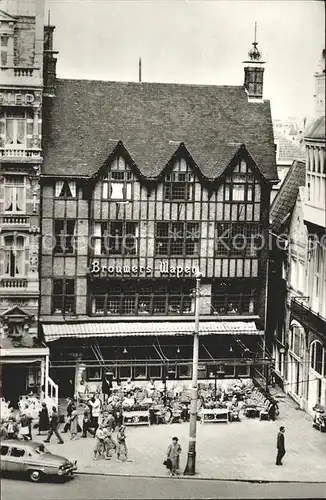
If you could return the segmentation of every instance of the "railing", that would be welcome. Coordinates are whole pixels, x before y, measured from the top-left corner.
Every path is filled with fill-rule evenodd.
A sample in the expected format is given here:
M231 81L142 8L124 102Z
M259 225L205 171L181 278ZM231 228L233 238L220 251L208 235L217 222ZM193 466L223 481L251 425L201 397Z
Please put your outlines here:
M4 216L2 218L2 225L28 225L29 223L29 217L12 215Z
M305 326L319 332L325 334L326 330L326 319L318 313L314 312L309 306L305 305L301 302L302 298L294 297L291 301L291 312L293 316Z
M37 157L40 158L41 156L41 149L39 148L28 148L18 149L10 148L12 149L4 148L0 148L0 157L12 158L19 157L24 157L33 158Z
M1 70L6 72L15 77L32 77L34 72L38 72L40 68L32 67L28 67L22 66L24 67L12 66L1 66Z
M23 278L2 278L0 281L0 288L14 289L19 288L27 288L27 279Z

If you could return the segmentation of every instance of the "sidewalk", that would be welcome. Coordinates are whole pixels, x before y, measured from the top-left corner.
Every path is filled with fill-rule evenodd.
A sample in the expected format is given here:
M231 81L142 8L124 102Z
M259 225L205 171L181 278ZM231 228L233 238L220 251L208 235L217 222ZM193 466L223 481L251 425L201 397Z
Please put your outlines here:
M311 417L296 408L296 404L287 397L279 401L280 415L276 422L242 418L241 422L207 424L201 425L198 421L197 430L197 452L196 477L208 479L276 481L326 482L326 435L312 428ZM103 460L93 461L94 439L90 437L86 439L81 438L75 441L70 441L70 434L63 434L65 445L58 445L54 435L51 444L47 445L50 451L71 459L78 459L78 473L90 473L139 476L167 476L167 471L163 464L167 447L170 443L173 436L178 436L182 448L181 469L183 473L187 457L189 424L177 424L133 427L126 427L127 441L131 462L117 462L115 454L110 461ZM285 425L286 454L283 461L284 467L275 467L276 449L276 436L280 425ZM35 440L41 440L38 435Z

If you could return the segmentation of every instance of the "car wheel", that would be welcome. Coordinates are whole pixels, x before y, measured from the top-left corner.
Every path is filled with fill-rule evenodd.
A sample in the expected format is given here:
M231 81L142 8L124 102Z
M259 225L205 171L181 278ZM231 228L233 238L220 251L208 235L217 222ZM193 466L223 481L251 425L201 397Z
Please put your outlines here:
M36 470L32 470L28 472L29 476L29 479L33 482L37 482L41 479L42 473L40 471Z

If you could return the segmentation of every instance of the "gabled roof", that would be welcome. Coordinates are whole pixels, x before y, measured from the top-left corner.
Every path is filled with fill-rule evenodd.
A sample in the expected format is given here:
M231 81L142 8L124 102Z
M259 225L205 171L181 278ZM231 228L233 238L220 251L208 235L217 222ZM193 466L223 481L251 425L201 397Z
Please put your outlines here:
M9 14L2 10L0 10L0 21L7 22L16 22L17 20L17 18L16 17Z
M276 158L277 164L281 164L284 162L291 162L291 163L295 160L304 160L305 156L305 150L304 145L298 145L284 135L284 134L278 133L275 136L275 142L277 145L277 154Z
M262 174L268 180L277 180L273 131L269 101L250 103L242 86L210 86L152 83L109 82L82 80L57 80L56 97L49 104L43 136L44 144L43 176L91 176L95 174L120 140L142 174L147 177L157 177L169 161L179 146L183 142L201 173L212 180L221 175L242 144L246 147Z
M292 211L296 201L299 187L305 185L305 162L299 161L294 161L286 176L284 181L272 204L270 211L270 218L272 229L276 233L281 230L283 223L287 218L287 217Z

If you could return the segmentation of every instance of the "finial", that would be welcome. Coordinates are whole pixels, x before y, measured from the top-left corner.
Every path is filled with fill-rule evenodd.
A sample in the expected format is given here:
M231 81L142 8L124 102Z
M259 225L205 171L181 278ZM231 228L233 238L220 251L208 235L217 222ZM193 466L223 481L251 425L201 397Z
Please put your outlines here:
M50 10L48 10L48 26L50 26Z
M248 53L249 56L252 61L257 61L261 59L262 54L257 47L258 43L256 40L257 40L257 22L255 22L254 37L254 42L252 43L253 47Z

